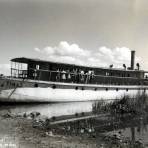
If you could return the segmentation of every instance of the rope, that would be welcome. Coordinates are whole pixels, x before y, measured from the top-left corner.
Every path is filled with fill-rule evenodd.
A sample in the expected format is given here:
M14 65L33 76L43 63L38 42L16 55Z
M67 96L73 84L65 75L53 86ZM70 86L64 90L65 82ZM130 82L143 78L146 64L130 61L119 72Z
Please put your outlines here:
M19 86L16 86L9 95L8 98L9 100L10 98L15 91L18 87ZM25 79L23 77L22 84L23 84Z

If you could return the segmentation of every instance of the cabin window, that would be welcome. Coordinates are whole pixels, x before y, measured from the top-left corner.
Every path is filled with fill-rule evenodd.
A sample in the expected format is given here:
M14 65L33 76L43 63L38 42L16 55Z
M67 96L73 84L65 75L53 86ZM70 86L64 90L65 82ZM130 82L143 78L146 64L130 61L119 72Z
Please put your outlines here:
M14 77L20 77L18 78L26 77L26 74L25 74L27 70L28 65L24 63L14 62L12 62L11 65L11 76Z
M130 77L130 74L128 74L128 77Z

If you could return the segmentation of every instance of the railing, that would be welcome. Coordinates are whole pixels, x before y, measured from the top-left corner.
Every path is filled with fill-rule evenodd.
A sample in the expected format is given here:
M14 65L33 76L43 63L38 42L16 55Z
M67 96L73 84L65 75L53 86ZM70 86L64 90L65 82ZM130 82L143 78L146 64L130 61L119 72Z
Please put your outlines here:
M11 75L12 77L21 78L27 78L28 74L28 70L21 70L13 68L11 68Z
M14 70L17 75L11 75L14 77L30 79L37 80L49 81L58 82L74 83L91 84L103 84L120 85L148 85L148 80L135 78L131 77L127 77L109 76L99 75L89 74L85 74L69 72L54 71L44 70L38 70L30 68L27 72L27 70L22 70L12 69L12 71Z

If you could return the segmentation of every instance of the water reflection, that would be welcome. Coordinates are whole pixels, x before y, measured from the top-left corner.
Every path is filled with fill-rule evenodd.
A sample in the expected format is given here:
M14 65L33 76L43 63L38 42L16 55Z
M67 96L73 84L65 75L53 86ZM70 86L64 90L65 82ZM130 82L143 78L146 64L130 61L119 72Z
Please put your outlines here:
M146 145L148 145L148 119L147 117L141 118L143 117L140 117L136 119L131 119L131 121L129 121L122 123L119 125L118 124L118 129L114 130L110 132L107 132L107 134L109 134L114 135L112 134L116 133L122 132L122 135L127 138L128 138L133 142L131 143L135 143L135 141L140 141ZM123 124L124 124L124 127L120 125Z
M148 134L147 129L148 125L146 125L145 128L139 127L141 126L135 127L129 127L123 130L123 134L125 137L129 137L132 141L133 143L137 140L139 140L143 142L144 144L148 144Z

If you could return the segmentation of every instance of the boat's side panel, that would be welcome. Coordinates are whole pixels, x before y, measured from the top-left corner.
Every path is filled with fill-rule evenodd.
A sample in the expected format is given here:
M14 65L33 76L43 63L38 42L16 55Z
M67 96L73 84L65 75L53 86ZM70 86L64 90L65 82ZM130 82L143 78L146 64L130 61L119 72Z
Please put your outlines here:
M63 102L80 101L99 100L103 99L104 100L108 100L119 99L125 95L128 95L132 97L138 93L146 92L147 86L123 86L103 85L97 85L79 84L67 83L47 82L39 82L31 80L24 80L26 81L11 79L12 80L7 79L3 79L0 83L4 84L3 89L1 89L0 94L0 101L3 102Z
M144 91L142 90L128 90L130 91L122 90L117 91L119 92L112 90L107 91L103 90L96 91L90 90L84 90L66 89L61 89L43 88L17 88L16 90L12 89L8 90L4 90L0 92L0 101L3 102L65 102L82 101L101 100L109 100L120 99L124 96L128 95L129 97L133 97L137 95L137 93L141 93Z

